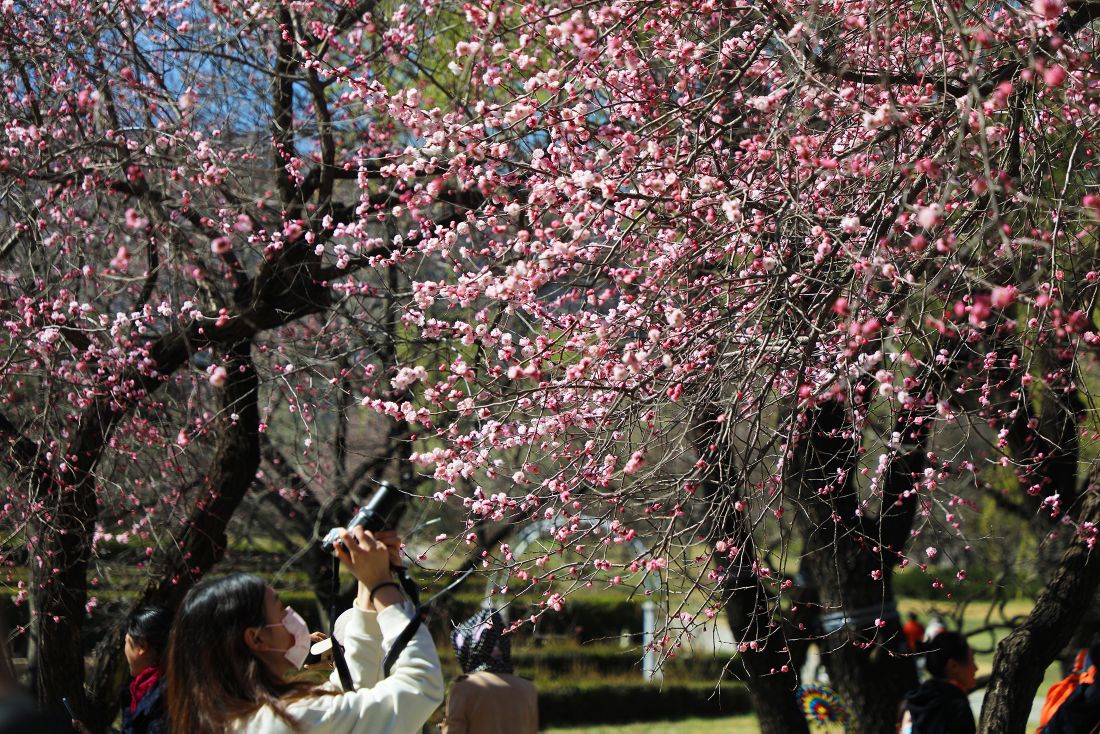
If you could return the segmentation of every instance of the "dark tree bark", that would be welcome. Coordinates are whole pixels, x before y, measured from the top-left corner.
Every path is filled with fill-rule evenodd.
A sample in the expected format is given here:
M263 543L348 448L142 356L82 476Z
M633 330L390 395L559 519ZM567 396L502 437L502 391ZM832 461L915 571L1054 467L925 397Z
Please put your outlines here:
M809 731L808 723L800 707L797 696L798 676L781 615L776 609L777 600L769 597L756 574L752 573L751 565L740 574L735 571L726 577L726 589L725 611L736 641L754 643L757 649L741 653L740 662L746 677L746 682L762 734L796 734ZM756 553L750 539L747 548L742 548L742 553Z
M1041 390L1029 392L1022 390L1017 403L1015 419L1008 434L1009 447L1018 469L1019 516L1028 521L1035 537L1040 540L1036 568L1039 578L1054 578L1060 573L1064 548L1059 544L1041 540L1058 529L1059 518L1043 508L1043 501L1057 493L1063 507L1076 507L1087 488L1087 482L1082 484L1079 471L1080 451L1079 428L1085 408L1077 387L1080 377L1068 344L1051 340L1037 351L1043 373L1048 375ZM1089 645L1100 629L1100 594L1073 624L1073 634L1058 654L1064 674L1068 673L1078 650Z
M1026 730L1032 704L1046 669L1070 639L1080 619L1090 607L1100 585L1100 560L1084 541L1074 538L1024 623L999 643L981 712L980 729L981 734L1020 734ZM1100 523L1100 497L1090 492L1083 504L1078 522Z
M909 448L895 458L883 478L882 509L877 517L870 517L861 505L855 480L860 436L853 428L842 403L830 401L808 412L806 427L794 445L793 460L788 474L792 496L798 498L805 535L802 567L818 593L821 610L820 647L833 686L852 709L851 731L869 734L890 731L896 726L897 706L904 693L917 685L915 663L905 653L892 585L892 572L912 524L915 500L905 495L925 462L923 448L927 430L917 414L905 413L897 421Z
M48 481L41 491L47 508L35 531L43 541L32 560L31 590L32 604L31 626L36 656L32 662L34 673L32 684L40 704L50 709L57 709L63 697L67 697L76 711L86 710L84 692L84 668L81 647L81 633L87 595L87 569L90 557L90 540L91 528L85 520L96 515L94 489L90 477L72 487Z
M769 594L753 566L759 560L751 523L745 513L736 511L739 470L728 424L717 419L719 410L698 419L690 435L703 466L703 491L708 507L706 523L709 546L713 547L720 542L732 547L725 553L715 553L715 564L722 575L723 605L735 642L751 646L738 658L762 734L796 734L810 731L797 699L798 675L777 597Z

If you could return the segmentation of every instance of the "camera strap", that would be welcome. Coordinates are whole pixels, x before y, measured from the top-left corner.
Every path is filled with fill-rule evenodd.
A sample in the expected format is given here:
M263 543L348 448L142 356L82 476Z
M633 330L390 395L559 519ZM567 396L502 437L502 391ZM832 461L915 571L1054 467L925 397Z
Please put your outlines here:
M335 630L337 618L337 607L340 589L339 574L339 561L334 555L332 561L333 565L331 579L330 612L330 637L335 668L343 688L347 692L355 690L354 682L344 654L343 646L336 637Z
M388 676L397 658L411 640L427 615L428 605L420 605L420 589L408 573L407 568L394 566L393 570L403 590L412 601L415 608L414 616L398 636L385 657L383 667L383 678ZM338 615L338 599L340 590L339 573L339 561L334 555L331 588L330 621L330 634L334 664L343 689L348 692L355 690L354 682L344 652L344 647L336 637L335 628Z
M469 567L443 589L434 595L426 603L420 604L420 589L404 566L396 566L392 568L398 581L415 608L414 615L394 641L383 660L383 678L388 677L397 659L407 646L422 625L434 601L456 588L477 569L476 565ZM344 648L335 635L335 627L337 616L337 601L339 593L339 561L334 556L330 616L330 636L335 667L344 690L349 692L355 690L354 683L344 653Z
M383 677L388 677L394 664L419 629L427 615L428 605L417 605L413 617L397 637L384 658L383 665Z
M400 583L413 601L416 608L413 617L398 636L385 656L383 664L383 677L387 677L400 654L405 649L427 617L429 611L435 600L454 590L477 569L477 565L472 565L460 574L453 581L423 604L419 603L420 596L418 587L408 574L407 568L396 569Z

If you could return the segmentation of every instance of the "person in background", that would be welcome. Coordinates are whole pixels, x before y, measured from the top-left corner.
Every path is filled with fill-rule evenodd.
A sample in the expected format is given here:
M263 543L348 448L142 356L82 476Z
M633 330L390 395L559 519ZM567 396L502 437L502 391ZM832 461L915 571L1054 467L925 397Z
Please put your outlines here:
M342 614L336 624L336 637L343 645L355 690L344 692L335 672L326 685L288 677L301 668L310 650L311 637L303 619L290 608L282 605L275 590L256 575L239 574L204 581L189 591L177 613L169 642L166 662L168 714L172 734L220 734L227 732L345 734L416 734L442 701L444 689L438 656L427 628L422 625L397 658L390 676L381 680L384 647L388 649L411 621L414 611L391 576L391 554L399 555L400 539L391 530L373 534L356 527L354 536L343 530L335 553L360 583L354 606Z
M447 701L445 721L441 730L446 734L535 734L538 730L538 706L537 691L532 682L512 674L509 638L504 636L504 623L499 614L487 609L479 612L470 619L458 625L451 636L457 658L463 673L452 684Z
M910 652L919 652L920 647L925 635L925 628L920 622L916 613L910 612L908 615L908 619L901 629L906 641Z
M1077 655L1075 666L1068 677L1051 687L1041 712L1038 734L1094 734L1100 730L1100 684L1097 680L1098 663L1100 659L1100 641Z
M931 678L905 696L902 719L898 730L904 734L974 734L977 726L966 694L975 688L977 667L973 653L964 636L956 632L946 631L940 633L927 644L926 668Z
M140 608L131 615L125 637L124 651L132 678L128 687L122 693L122 734L167 734L168 730L164 684L165 678L162 666L171 627L171 614L161 607L148 606Z
M171 628L171 615L167 610L153 605L137 609L129 618L124 641L124 653L132 680L121 694L121 710L122 714L120 734L168 734L169 729L166 714L164 679L162 664ZM79 734L90 734L83 721L73 720L73 726Z

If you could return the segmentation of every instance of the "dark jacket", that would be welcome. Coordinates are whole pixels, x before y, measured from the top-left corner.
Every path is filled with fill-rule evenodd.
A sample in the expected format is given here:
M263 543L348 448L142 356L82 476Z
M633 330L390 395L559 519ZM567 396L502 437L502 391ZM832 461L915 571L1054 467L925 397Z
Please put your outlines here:
M122 694L122 709L121 734L168 734L169 729L166 706L165 685L163 680L140 700L134 712L130 712L131 695L128 688L124 688Z
M905 704L912 720L912 734L974 734L976 730L974 718L966 695L961 689L949 682L938 679L931 679L906 695Z
M1091 734L1100 728L1100 680L1096 683L1080 686L1062 703L1043 730L1043 734Z

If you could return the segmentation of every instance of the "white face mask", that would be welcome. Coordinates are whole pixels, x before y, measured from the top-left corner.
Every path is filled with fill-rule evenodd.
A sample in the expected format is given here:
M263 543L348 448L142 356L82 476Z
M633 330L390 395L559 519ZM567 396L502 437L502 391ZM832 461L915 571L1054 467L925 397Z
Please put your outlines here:
M294 644L283 652L285 659L297 669L301 669L310 651L311 642L308 627L304 619L288 605L284 610L284 615L281 623L274 625L265 625L265 627L282 626L294 637Z

